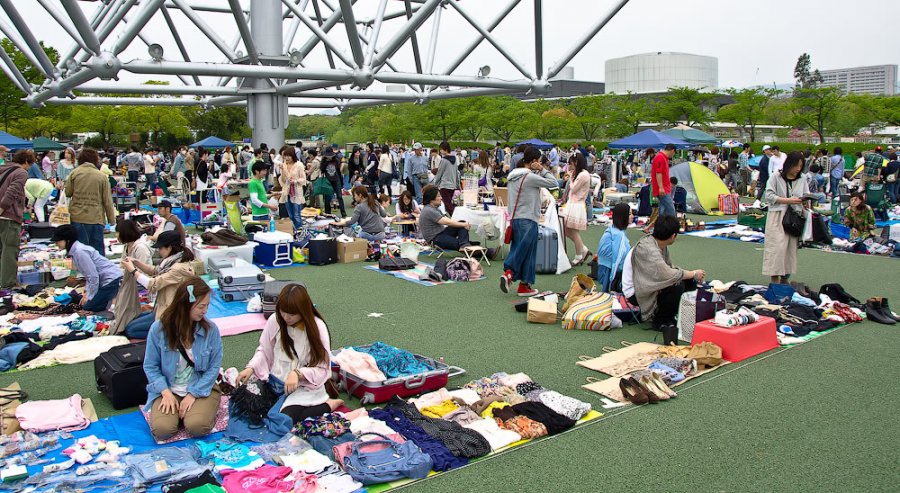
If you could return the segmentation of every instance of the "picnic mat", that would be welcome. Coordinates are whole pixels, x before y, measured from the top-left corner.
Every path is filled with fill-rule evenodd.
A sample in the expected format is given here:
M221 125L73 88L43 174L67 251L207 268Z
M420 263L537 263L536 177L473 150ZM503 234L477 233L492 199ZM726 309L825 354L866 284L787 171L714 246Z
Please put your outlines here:
M630 405L632 403L623 396L619 387L619 382L622 378L617 376L608 378L603 380L598 380L588 376L589 383L581 386L585 389L622 403ZM670 386L675 388L688 381L720 368L731 363L727 361L724 361L718 366L707 368L692 375L688 376L683 380Z
M425 286L433 286L453 283L457 282L451 280L440 282L422 280L418 279L425 274L427 269L435 267L431 264L427 264L420 262L413 269L394 271L381 270L375 265L364 266L365 269L393 276L394 277L416 283L417 284ZM478 281L486 278L483 275Z
M779 344L783 347L789 347L804 343L822 336L844 326L851 325L849 324L841 324L824 331L811 332L807 335L798 337L794 336L788 336L787 340L783 341L781 337L779 337Z
M229 396L221 396L220 401L215 420L215 424L211 433L215 433L223 431L227 427L229 420L229 414L228 410L229 400ZM161 441L154 438L155 443L159 445L168 444L192 438L184 428L180 428L176 434L169 438ZM139 410L142 417L148 430L150 429L150 417L149 412L140 407ZM120 415L117 417L130 416L135 413L127 413L129 414Z

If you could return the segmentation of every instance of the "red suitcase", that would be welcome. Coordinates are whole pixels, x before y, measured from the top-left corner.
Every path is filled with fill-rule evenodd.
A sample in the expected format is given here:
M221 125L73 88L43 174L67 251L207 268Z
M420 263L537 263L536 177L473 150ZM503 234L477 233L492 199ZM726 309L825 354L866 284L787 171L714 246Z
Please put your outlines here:
M414 354L417 359L436 369L425 373L393 378L378 382L366 381L344 370L343 371L337 363L331 362L332 374L332 379L338 383L340 388L360 399L361 404L370 404L386 402L396 396L405 398L428 392L437 390L446 386L450 377L457 376L465 373L464 369L446 364L437 360L420 355ZM337 353L339 349L332 352Z

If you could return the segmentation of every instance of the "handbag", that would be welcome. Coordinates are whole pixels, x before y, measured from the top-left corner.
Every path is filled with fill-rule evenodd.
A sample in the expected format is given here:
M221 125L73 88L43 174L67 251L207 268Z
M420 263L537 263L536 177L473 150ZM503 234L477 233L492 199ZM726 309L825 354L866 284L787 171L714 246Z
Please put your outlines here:
M362 441L354 442L348 455L343 458L343 468L353 479L365 485L383 483L403 479L418 479L425 478L429 473L433 465L431 457L423 452L411 441L399 443L379 434L369 433L379 436L382 440ZM379 450L371 450L375 445L387 446Z
M333 194L333 189L328 181L328 179L324 177L320 177L315 180L313 186L313 195L329 195Z
M513 235L512 224L513 219L514 219L522 189L522 185L524 184L524 180L527 179L527 175L523 180L523 184L520 184L519 190L517 194L516 200L510 222L507 226L504 237L504 244L511 244L512 239Z
M782 219L782 226L785 233L791 236L800 238L804 231L805 221L803 216L794 210L794 208L788 205ZM791 195L791 188L789 183L788 186L788 195Z
M416 267L416 262L406 258L400 257L383 257L379 259L379 269L388 271L407 270L412 269Z
M720 296L700 287L697 291L695 306L695 323L715 318L716 312L725 309L725 300Z
M764 298L771 303L781 305L785 299L790 300L796 291L793 287L787 284L780 284L770 283L767 290L764 295Z

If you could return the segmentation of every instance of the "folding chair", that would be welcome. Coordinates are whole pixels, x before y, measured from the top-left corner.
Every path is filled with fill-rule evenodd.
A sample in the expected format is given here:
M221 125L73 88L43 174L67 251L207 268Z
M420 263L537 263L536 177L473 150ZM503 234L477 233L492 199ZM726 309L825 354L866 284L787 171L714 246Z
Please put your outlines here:
M440 247L432 242L428 242L427 245L430 251L429 256L433 255L437 253L436 259L440 259L444 254L445 250Z
M888 216L887 211L890 205L890 201L887 198L887 189L885 184L881 183L868 183L865 190L866 204L870 206L875 214L876 219L881 220L887 220Z

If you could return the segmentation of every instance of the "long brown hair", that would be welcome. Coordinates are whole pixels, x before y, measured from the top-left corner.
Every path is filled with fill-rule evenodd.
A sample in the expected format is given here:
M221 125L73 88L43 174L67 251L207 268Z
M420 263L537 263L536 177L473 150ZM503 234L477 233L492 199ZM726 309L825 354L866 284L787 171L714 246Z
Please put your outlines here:
M373 194L370 194L365 186L357 186L353 188L352 193L357 195L363 198L366 202L369 208L373 212L378 213L379 207Z
M185 347L192 346L194 335L194 323L190 317L190 312L195 303L211 293L211 288L199 277L194 276L187 279L178 286L172 301L159 320L168 345L171 350L175 350L180 346ZM211 328L210 322L205 318L198 322L201 327L207 331ZM193 286L192 292L195 301L190 301L191 294L187 288Z
M307 337L310 349L310 357L305 366L313 367L329 360L329 356L322 341L315 318L324 319L314 306L305 287L299 284L289 284L284 287L279 294L275 308L275 314L278 325L282 349L291 359L299 359L293 340L289 332L289 327L283 317L281 312L300 316L300 322Z

